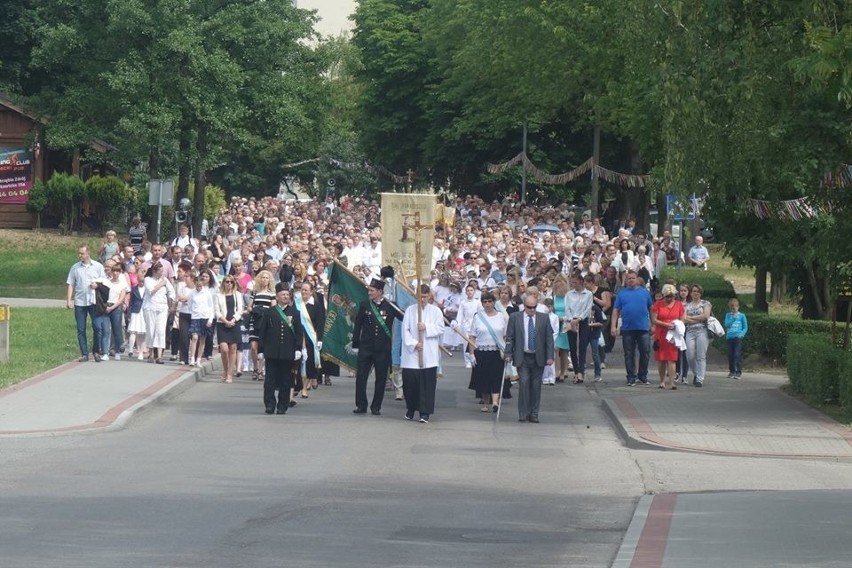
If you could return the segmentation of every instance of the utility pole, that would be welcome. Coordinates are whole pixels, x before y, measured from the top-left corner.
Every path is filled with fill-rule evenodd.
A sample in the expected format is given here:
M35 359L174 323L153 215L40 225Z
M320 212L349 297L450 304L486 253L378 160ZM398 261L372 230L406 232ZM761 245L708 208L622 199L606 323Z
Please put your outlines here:
M526 203L526 171L524 162L522 164L522 174L521 197L521 203L524 204ZM522 145L522 149L524 157L526 158L527 150L527 121L524 121L523 124Z
M600 199L599 188L599 178L597 168L600 161L600 127L596 124L594 128L593 151L593 166L591 180L591 201L590 205L592 218L598 217L600 209L599 206Z

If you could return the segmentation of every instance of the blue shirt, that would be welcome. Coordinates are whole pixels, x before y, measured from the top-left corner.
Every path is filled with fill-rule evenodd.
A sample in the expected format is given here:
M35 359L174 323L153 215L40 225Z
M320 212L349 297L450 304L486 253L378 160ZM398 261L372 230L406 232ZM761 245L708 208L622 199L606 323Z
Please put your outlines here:
M732 312L728 312L725 317L726 339L730 339L743 338L748 331L748 323L745 314L739 311L735 317Z
M619 290L613 308L618 310L622 321L621 330L625 332L628 331L648 331L650 328L650 310L652 303L652 299L648 290L643 287L632 288L624 287Z

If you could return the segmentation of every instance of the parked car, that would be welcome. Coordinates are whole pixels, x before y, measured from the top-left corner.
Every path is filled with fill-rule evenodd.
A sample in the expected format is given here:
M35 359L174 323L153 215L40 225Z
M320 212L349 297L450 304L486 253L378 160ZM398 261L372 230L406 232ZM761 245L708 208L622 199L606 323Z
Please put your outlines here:
M703 238L705 243L711 243L715 241L715 237L714 230L707 220L701 218L700 227L700 233Z

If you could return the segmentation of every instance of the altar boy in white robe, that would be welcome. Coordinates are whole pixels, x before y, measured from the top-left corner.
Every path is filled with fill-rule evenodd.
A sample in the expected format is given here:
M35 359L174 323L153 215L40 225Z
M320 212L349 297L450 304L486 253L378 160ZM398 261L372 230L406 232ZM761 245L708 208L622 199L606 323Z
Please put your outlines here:
M407 409L405 416L406 420L413 420L415 411L419 411L419 421L427 424L434 411L437 371L440 361L440 343L445 330L443 314L439 308L430 303L431 293L429 286L424 284L419 289L419 302L421 317L418 324L418 304L413 304L406 309L402 324L403 341L401 359L403 391ZM422 352L422 367L419 359Z

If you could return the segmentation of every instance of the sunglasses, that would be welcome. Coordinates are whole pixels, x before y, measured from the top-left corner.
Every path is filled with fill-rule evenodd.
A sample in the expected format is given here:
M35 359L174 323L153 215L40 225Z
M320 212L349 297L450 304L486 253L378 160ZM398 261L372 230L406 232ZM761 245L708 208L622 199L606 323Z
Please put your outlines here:
M495 301L490 299L484 299L486 300L481 300L482 303L492 303Z

